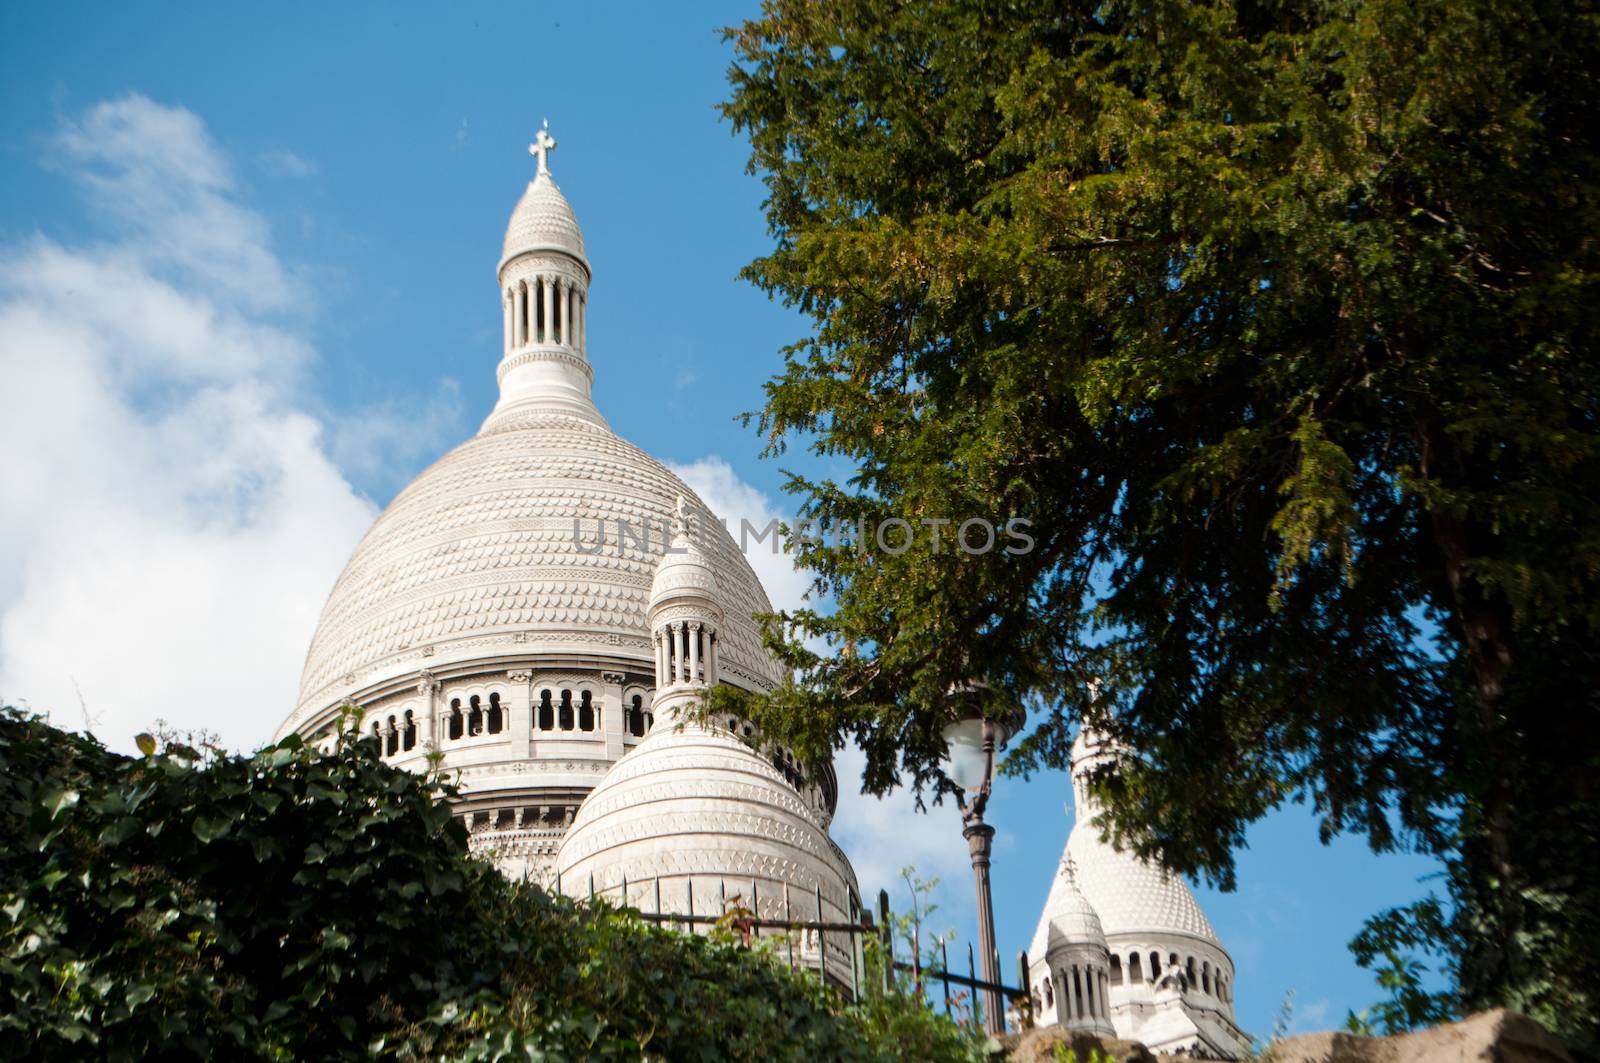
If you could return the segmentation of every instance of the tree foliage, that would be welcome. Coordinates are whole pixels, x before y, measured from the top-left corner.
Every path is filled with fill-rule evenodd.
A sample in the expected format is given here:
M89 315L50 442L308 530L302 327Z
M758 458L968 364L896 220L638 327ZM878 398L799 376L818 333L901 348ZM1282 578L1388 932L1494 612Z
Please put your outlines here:
M204 754L180 745L130 760L8 708L0 716L0 1022L0 1057L23 1059L340 1059L345 1058L890 1060L909 1047L918 1059L984 1059L984 1040L897 994L847 1006L834 991L723 934L714 939L654 929L627 912L550 896L467 857L464 832L446 805L447 786L385 765L351 723L332 754L320 755L291 739L249 757Z
M949 689L972 678L987 682L992 712L1028 710L1034 725L1011 759L1015 771L1066 763L1074 720L1087 715L1136 755L1097 782L1119 839L1229 888L1245 827L1286 800L1311 801L1325 835L1358 830L1379 850L1408 845L1447 858L1447 896L1439 914L1457 1006L1516 1005L1590 1049L1600 1043L1600 897L1578 867L1595 864L1600 753L1600 481L1596 115L1600 30L1593 3L1562 0L1309 0L1242 2L767 0L761 16L728 31L737 55L726 116L749 138L776 246L746 270L752 282L810 315L815 333L792 347L756 418L772 453L796 442L857 470L848 480L794 476L803 516L835 532L798 550L837 608L773 617L768 638L798 676L753 712L771 736L818 756L851 739L867 752L866 787L944 785L936 767ZM965 518L1032 520L1033 550L963 553L949 534ZM904 553L841 540L841 528L903 518L920 532ZM1428 917L1419 908L1378 920L1374 933Z

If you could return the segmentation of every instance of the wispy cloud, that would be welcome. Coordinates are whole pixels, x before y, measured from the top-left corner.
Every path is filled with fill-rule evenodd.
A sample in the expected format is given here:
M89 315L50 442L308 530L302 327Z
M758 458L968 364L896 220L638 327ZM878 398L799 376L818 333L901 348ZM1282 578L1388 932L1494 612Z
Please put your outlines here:
M7 429L0 440L0 692L77 726L79 691L101 738L122 749L156 718L219 732L232 744L247 746L268 737L292 705L300 666L320 604L375 508L352 488L302 383L316 354L304 323L313 315L307 287L274 251L266 219L240 200L229 161L195 113L134 95L101 104L62 126L51 161L77 185L103 226L99 241L71 247L44 236L0 248L0 416ZM354 416L374 448L397 437L382 408ZM345 448L347 459L365 466L377 459Z
M286 148L280 148L262 153L260 162L266 170L279 176L294 178L303 178L313 176L320 172L316 163Z

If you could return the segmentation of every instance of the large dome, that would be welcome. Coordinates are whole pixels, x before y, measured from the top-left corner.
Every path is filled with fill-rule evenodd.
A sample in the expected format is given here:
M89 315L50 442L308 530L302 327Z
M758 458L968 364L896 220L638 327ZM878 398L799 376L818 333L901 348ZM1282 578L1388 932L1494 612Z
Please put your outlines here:
M398 495L360 543L329 596L308 654L297 709L286 730L355 689L460 659L543 650L594 653L653 661L647 618L651 582L681 494L706 509L683 481L643 451L589 420L556 412L532 412L493 419L483 432L448 453ZM727 616L721 649L724 680L746 687L764 686L776 681L775 665L762 649L754 614L771 608L757 578L727 532L711 521L701 544L717 567ZM619 545L619 521L632 530Z

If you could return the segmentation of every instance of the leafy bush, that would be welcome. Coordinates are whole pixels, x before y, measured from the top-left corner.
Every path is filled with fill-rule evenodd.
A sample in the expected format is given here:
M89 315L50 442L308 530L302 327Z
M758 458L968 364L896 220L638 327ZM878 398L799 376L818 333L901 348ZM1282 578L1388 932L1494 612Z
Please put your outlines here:
M0 1056L36 1059L98 1057L569 1059L596 1058L863 1060L984 1058L983 1039L896 995L854 1003L735 939L676 935L604 905L584 905L509 881L467 855L465 834L446 806L448 786L383 765L348 717L335 751L322 755L291 739L250 756L201 756L179 745L130 759L11 709L0 710L0 911Z

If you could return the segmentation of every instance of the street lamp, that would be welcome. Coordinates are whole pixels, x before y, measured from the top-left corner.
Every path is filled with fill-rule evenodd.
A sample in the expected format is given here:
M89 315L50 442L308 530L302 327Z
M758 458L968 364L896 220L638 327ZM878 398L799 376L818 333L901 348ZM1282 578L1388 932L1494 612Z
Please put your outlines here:
M946 745L945 772L960 789L957 795L963 816L963 834L969 845L977 894L982 979L993 985L999 985L989 870L993 828L982 820L991 788L995 751L1004 746L1009 736L1007 728L983 714L974 696L978 689L968 686L959 690L967 715L944 727L942 734ZM1003 1006L998 990L984 990L984 1025L986 1032L996 1035L1004 1032Z

